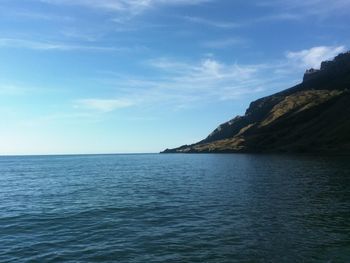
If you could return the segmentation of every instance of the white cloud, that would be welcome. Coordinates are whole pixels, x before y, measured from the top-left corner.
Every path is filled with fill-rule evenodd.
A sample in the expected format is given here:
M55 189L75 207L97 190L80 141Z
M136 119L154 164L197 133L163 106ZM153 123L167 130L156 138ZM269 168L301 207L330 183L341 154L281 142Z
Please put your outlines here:
M199 61L192 63L162 58L146 62L150 69L161 71L156 78L137 76L118 76L115 80L108 79L116 83L115 99L80 99L76 101L76 106L80 108L93 109L104 112L108 112L122 108L141 105L144 107L152 107L155 105L165 105L174 109L181 109L189 107L193 107L197 104L207 103L215 101L230 100L237 99L246 94L251 93L261 92L264 85L272 80L264 74L265 69L265 65L249 65L227 64L221 62L213 58L205 58Z
M270 6L279 8L282 10L291 12L291 14L297 14L300 16L328 16L336 13L337 15L343 14L347 15L350 10L350 1L346 0L334 0L330 1L324 0L307 0L309 1L301 0L266 0L258 3L258 5L265 6Z
M198 62L193 64L169 60L163 58L151 61L150 64L152 66L160 69L164 71L169 71L175 74L181 73L180 76L173 76L175 80L184 80L189 82L206 81L216 81L232 79L241 80L247 79L251 77L257 72L261 65L249 65L227 64L218 61L213 58L206 58Z
M286 55L290 62L303 68L319 68L321 62L327 60L331 59L337 55L338 54L345 51L345 47L343 46L317 46L319 47L314 47L310 49L307 49L295 52L287 52Z
M43 87L31 86L24 83L18 82L10 82L0 79L0 95L9 96L26 96L35 95L48 92L53 93L58 92L61 90L59 89L55 89L47 86Z
M202 43L202 46L209 48L217 49L221 49L230 47L243 44L244 42L245 44L245 40L241 38L228 38L224 39L220 39L207 41Z
M1 15L4 16L15 18L21 18L31 20L58 21L62 23L63 22L71 22L75 21L74 17L61 15L57 15L52 13L36 12L31 10L21 11L15 10L10 8L6 8L6 6L1 6L0 9Z
M0 47L13 48L22 48L35 50L54 51L73 51L77 50L84 51L114 51L118 52L127 51L138 49L140 49L143 47L118 47L96 46L78 44L58 43L46 41L41 41L21 39L9 38L0 38Z
M108 112L122 108L135 106L150 107L161 105L175 109L182 109L208 103L239 99L248 94L261 93L267 90L276 91L287 88L297 83L297 78L301 81L303 71L308 67L318 65L321 61L332 57L345 50L344 46L337 47L317 47L295 52L288 52L286 57L276 61L269 61L265 64L251 64L225 63L216 59L212 56L206 57L198 61L180 61L175 59L161 58L146 61L145 66L149 67L148 72L157 71L156 74L150 74L143 76L112 75L109 79L104 78L102 82L115 83L115 94L110 97L118 99L84 99L78 100L78 107L93 109L104 112Z
M115 110L132 106L135 103L127 99L98 99L92 98L94 99L81 99L76 101L75 103L75 107L77 108L81 108L95 110L103 112L110 112Z
M96 9L102 9L110 11L120 11L127 12L132 14L136 14L141 12L147 9L161 5L195 5L205 3L213 0L190 0L192 1L184 0L73 0L75 1L67 0L39 0L48 4L65 5L73 5Z
M217 21L199 17L189 16L185 16L181 18L189 22L203 25L208 26L220 28L225 29L229 29L236 28L241 26L241 24L225 21Z
M27 91L24 88L13 85L0 85L0 95L22 95Z
M277 21L298 21L302 19L303 17L299 12L297 13L291 13L281 12L283 13L278 13L267 15L266 15L259 17L256 18L251 21L252 23L253 24L272 21L272 22Z

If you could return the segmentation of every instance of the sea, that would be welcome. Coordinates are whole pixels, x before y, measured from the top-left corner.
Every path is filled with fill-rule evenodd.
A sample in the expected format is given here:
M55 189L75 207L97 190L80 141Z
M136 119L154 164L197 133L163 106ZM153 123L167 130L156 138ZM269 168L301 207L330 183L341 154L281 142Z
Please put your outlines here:
M219 262L350 262L350 156L340 156L219 154L127 154L123 155L22 156L0 157L0 262Z

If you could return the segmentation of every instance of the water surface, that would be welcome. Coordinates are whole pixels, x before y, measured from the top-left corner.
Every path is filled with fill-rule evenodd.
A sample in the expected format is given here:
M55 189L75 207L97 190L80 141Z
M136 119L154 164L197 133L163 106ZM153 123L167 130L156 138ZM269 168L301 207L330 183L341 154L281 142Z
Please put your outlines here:
M167 155L144 155L41 156L31 157L0 157L0 262L306 262L350 262L350 157L328 157L221 154L215 155L206 154L192 155L171 154Z

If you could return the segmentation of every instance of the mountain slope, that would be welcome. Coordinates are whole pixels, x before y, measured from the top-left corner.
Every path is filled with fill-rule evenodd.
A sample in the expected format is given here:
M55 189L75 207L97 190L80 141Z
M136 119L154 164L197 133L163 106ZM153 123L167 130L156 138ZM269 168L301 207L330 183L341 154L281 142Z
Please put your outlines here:
M320 70L311 69L306 72L302 83L284 91L262 98L251 103L244 116L238 116L215 129L207 138L195 144L182 146L174 149L166 149L163 153L221 152L303 152L350 153L350 52L338 55L333 61L322 62Z

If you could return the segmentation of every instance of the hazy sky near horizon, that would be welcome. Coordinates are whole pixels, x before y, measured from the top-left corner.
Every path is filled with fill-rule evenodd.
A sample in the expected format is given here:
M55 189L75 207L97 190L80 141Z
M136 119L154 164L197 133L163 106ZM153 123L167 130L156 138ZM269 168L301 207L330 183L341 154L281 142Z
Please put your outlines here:
M242 115L251 101L299 83L306 68L319 67L320 62L348 49L350 45L350 0L263 0L259 1L221 0L0 0L0 154L34 154L152 152L195 142L207 136L217 125L238 115Z

